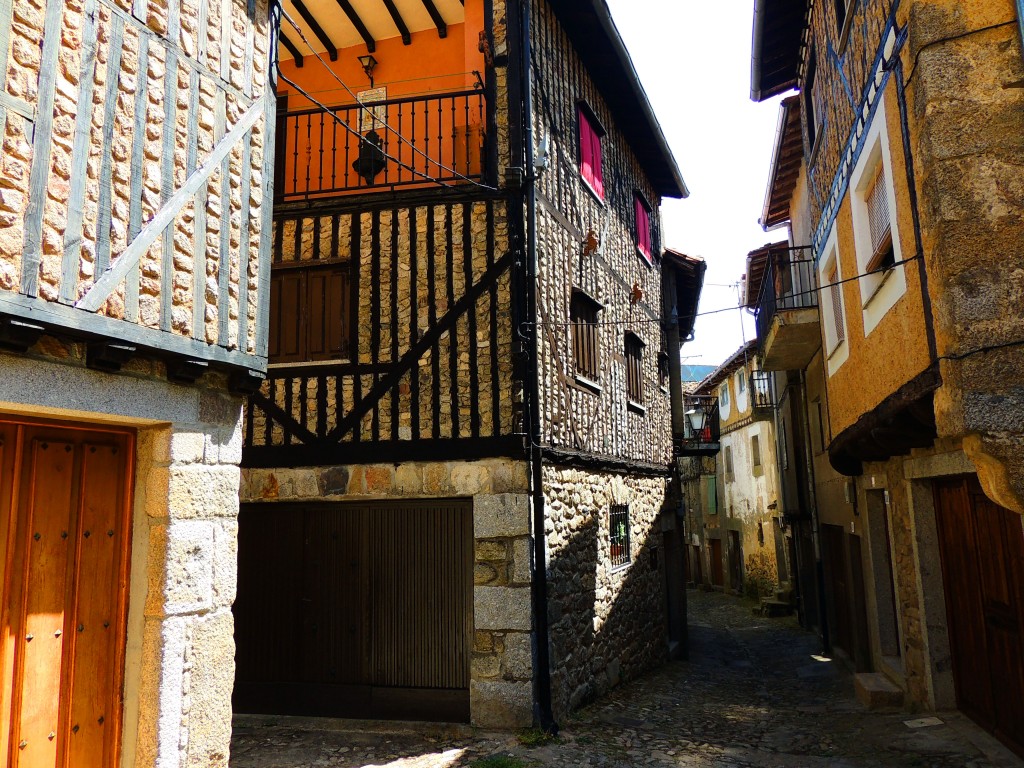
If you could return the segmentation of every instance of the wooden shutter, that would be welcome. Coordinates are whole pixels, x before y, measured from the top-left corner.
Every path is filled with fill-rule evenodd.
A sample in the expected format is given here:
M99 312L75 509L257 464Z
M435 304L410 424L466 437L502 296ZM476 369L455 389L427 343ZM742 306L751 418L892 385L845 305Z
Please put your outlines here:
M270 336L269 359L271 363L298 362L304 359L304 349L302 309L305 279L303 270L282 270L273 273L271 280Z
M637 234L637 246L645 261L650 265L652 258L652 249L650 227L650 211L641 196L637 194L634 197Z
M599 356L597 319L599 308L593 301L581 293L574 292L570 308L570 315L575 369L578 374L596 382L599 375Z
M307 360L339 359L347 354L347 341L348 287L347 265L322 269L310 270L308 274L307 305L307 315L309 319Z
M643 401L642 368L642 356L643 342L633 334L627 334L625 341L625 355L627 367L627 397L631 401L640 405Z
M884 167L880 162L875 176L865 195L865 204L867 211L869 229L871 241L872 255L867 265L867 271L872 271L891 264L894 260L894 255L891 231L891 220L884 179Z

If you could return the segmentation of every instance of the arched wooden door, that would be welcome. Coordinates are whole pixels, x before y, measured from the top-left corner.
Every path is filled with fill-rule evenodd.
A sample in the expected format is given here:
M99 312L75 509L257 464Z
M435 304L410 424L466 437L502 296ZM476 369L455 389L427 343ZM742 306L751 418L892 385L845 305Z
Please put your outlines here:
M103 431L35 423L20 423L0 417L0 675L0 755L9 768L50 768L69 766L114 768L119 762L130 533L130 514L133 437L128 432Z

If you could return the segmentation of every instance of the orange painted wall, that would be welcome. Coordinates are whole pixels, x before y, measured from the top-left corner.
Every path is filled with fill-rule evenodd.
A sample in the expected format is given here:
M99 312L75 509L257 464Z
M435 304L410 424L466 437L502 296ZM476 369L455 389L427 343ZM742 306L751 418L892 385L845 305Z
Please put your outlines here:
M857 280L842 284L849 358L827 380L831 433L837 435L901 386L926 369L930 363L921 286L917 262L905 265L906 291L865 339L860 290ZM912 217L898 116L895 88L890 84L885 93L887 126L897 210L896 218L903 258L908 258L916 252ZM858 274L853 228L850 195L848 191L836 220L841 272L844 277Z

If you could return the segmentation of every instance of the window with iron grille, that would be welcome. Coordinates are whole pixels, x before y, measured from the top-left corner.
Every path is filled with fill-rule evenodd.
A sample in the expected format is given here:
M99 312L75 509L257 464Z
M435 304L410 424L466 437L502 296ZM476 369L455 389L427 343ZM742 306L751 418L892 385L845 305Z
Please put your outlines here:
M642 363L642 356L644 344L638 337L631 333L627 333L625 337L625 355L627 371L627 396L630 401L637 404L643 404Z
M271 275L269 359L269 363L286 363L340 359L349 356L350 300L350 265L345 263L325 266L279 269L273 270Z
M579 291L573 291L570 308L570 319L575 373L597 383L599 374L598 314L601 308L599 304L585 294Z
M610 523L609 534L611 566L619 566L631 563L629 505L612 505L610 511Z
M871 241L872 255L866 266L866 271L873 271L893 266L895 259L891 230L891 222L886 190L884 166L880 161L875 177L866 191L864 198Z

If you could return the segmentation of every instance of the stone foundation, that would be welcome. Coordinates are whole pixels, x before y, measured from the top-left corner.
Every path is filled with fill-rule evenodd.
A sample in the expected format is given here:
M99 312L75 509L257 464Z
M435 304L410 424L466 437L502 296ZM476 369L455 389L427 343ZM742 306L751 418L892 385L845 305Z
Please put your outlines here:
M553 704L556 720L625 680L634 678L666 658L665 600L660 518L667 492L668 478L631 477L603 472L546 466L543 473L547 512L548 584ZM631 562L627 566L611 567L608 515L612 504L629 504Z
M242 501L264 503L307 501L346 501L372 499L472 497L475 548L474 567L474 630L470 687L472 724L483 727L512 728L527 726L533 722L533 644L531 599L532 547L526 464L502 458L472 462L421 462L272 469L247 469L242 472Z

